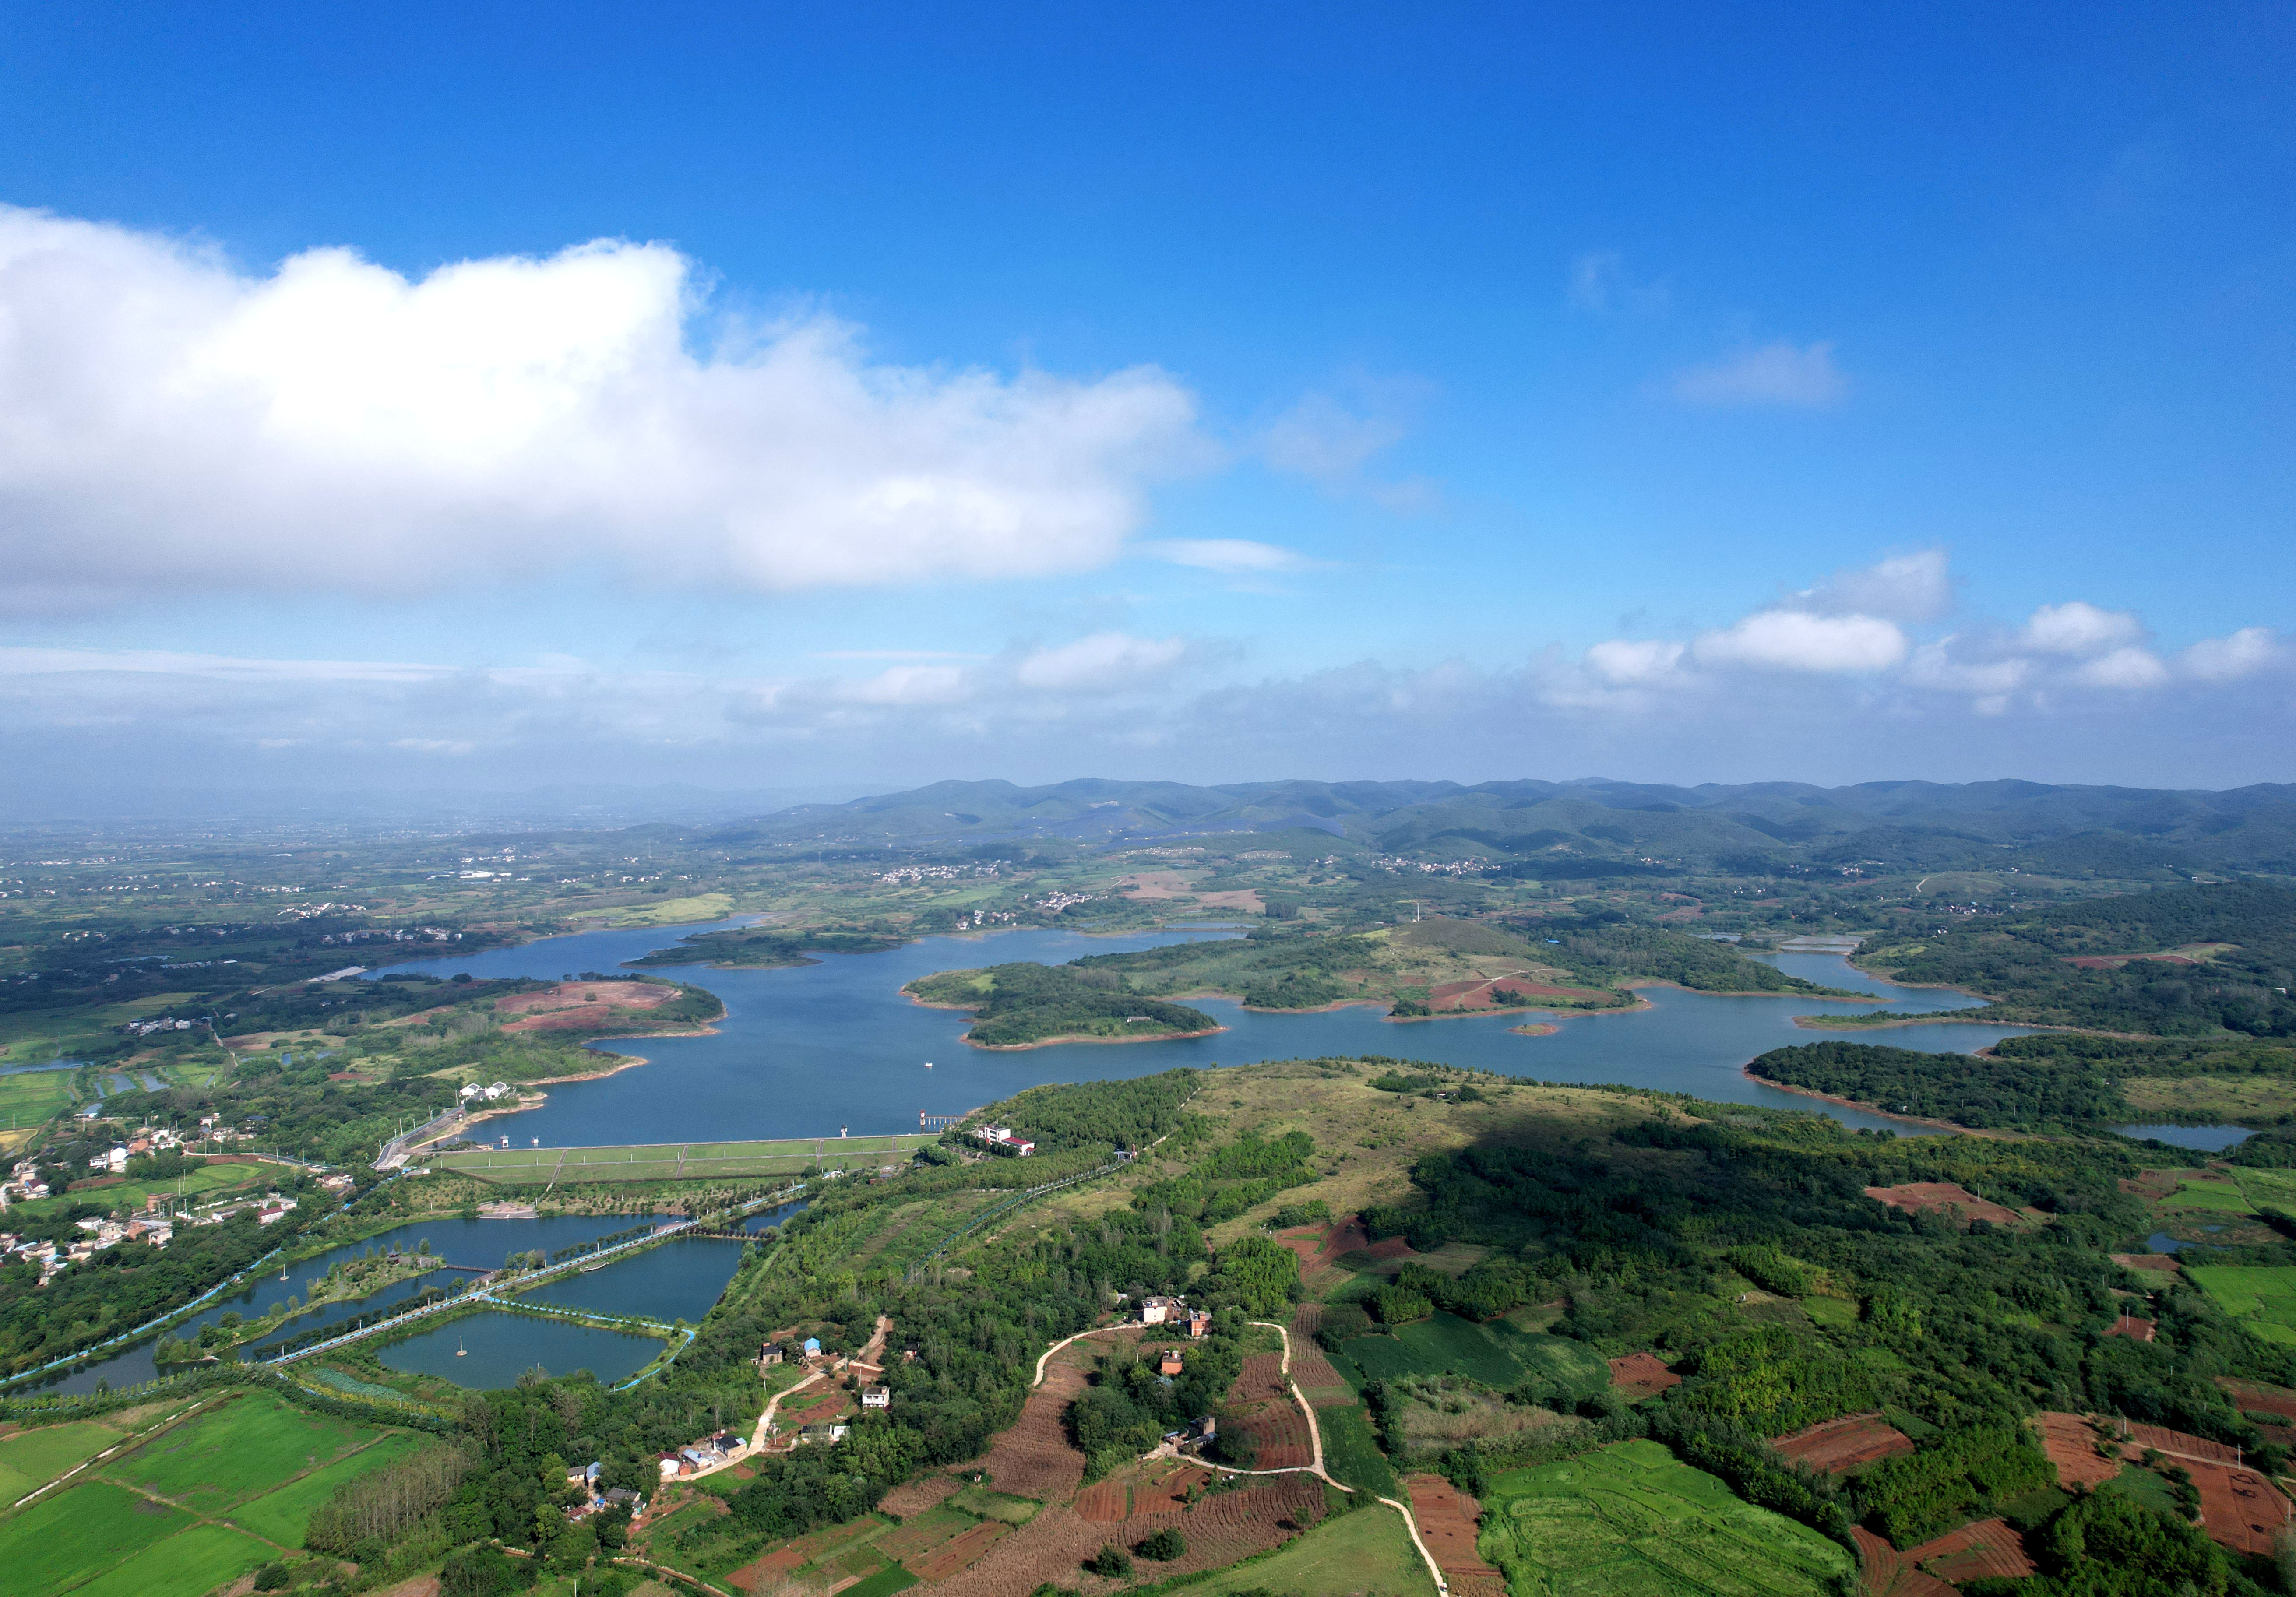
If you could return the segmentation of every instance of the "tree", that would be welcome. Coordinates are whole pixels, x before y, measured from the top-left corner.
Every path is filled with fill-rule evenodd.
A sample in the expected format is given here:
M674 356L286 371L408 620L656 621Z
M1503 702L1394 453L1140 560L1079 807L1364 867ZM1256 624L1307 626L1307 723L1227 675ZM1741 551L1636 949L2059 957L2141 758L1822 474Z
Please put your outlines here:
M1136 1544L1134 1551L1141 1557L1157 1561L1168 1562L1184 1557L1185 1553L1185 1540L1177 1530L1168 1527L1158 1531Z
M1121 1547L1105 1544L1085 1567L1092 1572L1108 1578L1128 1577L1133 1571L1132 1559Z

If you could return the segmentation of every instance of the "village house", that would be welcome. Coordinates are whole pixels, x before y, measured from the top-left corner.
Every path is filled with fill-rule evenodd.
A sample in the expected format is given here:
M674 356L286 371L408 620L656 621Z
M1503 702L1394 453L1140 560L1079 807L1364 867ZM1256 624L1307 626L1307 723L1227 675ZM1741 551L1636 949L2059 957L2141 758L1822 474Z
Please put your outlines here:
M1007 1126L984 1125L973 1134L977 1139L993 1150L1026 1157L1033 1154L1036 1145L1032 1141L1017 1136Z
M1158 1363L1158 1372L1160 1376L1176 1377L1183 1372L1184 1360L1181 1350L1176 1347L1168 1347L1164 1350Z
M863 1390L860 1400L863 1408L886 1409L890 1407L891 1395L889 1388L882 1385L872 1385Z
M1209 1334L1212 1318L1210 1312L1206 1309L1197 1309L1188 1314L1186 1322L1189 1336L1194 1339L1200 1339Z
M1143 1299L1140 1307L1140 1323L1144 1325L1162 1324L1174 1320L1184 1311L1184 1306L1179 1299L1167 1297L1150 1297Z
M778 1343L767 1341L761 1344L758 1363L761 1369L783 1364L784 1358L783 1350Z

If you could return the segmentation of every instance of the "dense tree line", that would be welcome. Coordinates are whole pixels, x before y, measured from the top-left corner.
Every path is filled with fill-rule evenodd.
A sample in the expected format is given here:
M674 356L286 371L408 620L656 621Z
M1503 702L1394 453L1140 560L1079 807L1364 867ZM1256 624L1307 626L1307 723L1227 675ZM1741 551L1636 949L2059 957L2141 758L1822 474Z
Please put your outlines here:
M1183 1069L1125 1080L1061 1085L1031 1088L988 1106L983 1119L1011 1126L1037 1142L1041 1151L1057 1151L1078 1148L1143 1149L1184 1128L1185 1105L1204 1079L1196 1070Z
M633 969L704 963L726 968L777 968L820 963L813 955L824 953L861 954L883 952L905 945L911 938L889 925L876 923L787 930L746 928L701 933L687 936L675 945L627 962Z
M1828 1041L1779 1048L1755 1058L1746 1068L1753 1076L1803 1090L1872 1104L1891 1111L1950 1120L1972 1127L2030 1126L2054 1123L2080 1125L2125 1118L2133 1112L2112 1079L2095 1065L2075 1056L2017 1054L1987 1059L1953 1052L1934 1053L1862 1043Z

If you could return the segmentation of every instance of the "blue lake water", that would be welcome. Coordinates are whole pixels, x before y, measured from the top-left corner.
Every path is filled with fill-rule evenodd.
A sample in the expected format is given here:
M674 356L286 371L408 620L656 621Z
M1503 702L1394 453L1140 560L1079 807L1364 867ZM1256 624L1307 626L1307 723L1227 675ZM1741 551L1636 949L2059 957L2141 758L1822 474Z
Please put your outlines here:
M2122 1134L2136 1138L2145 1138L2203 1151L2217 1152L2236 1146L2254 1134L2249 1128L2234 1126L2189 1126L2151 1125L2147 1126L2125 1126L2115 1128Z
M498 1220L437 1217L411 1223L359 1242L346 1245L284 1267L275 1263L244 1281L237 1291L212 1301L199 1312L167 1332L185 1340L232 1312L251 1321L291 1297L300 1302L334 1264L370 1251L414 1250L425 1240L441 1264L499 1268L509 1254L537 1249L553 1251L627 1229L651 1216L594 1215ZM152 1355L156 1335L127 1346L111 1355L39 1383L23 1381L11 1390L76 1394L94 1391L101 1381L116 1389L152 1380L160 1372ZM408 1282L359 1299L331 1304L283 1323L278 1339L324 1323L331 1323L415 1294L421 1282ZM440 1269L422 1279L446 1288L461 1273ZM734 1246L719 1244L730 1256Z
M1050 962L1234 933L1171 932L1103 937L1032 930L927 939L882 954L823 955L814 966L767 970L672 967L665 971L717 992L729 1011L715 1036L627 1039L598 1046L652 1062L599 1080L552 1085L544 1107L487 1123L486 1131L520 1145L581 1146L915 1130L918 1113L959 1114L1040 1083L1088 1080L1282 1058L1371 1054L1472 1068L1554 1083L1620 1084L1829 1114L1850 1126L1923 1129L1759 1084L1742 1074L1745 1061L1769 1049L1830 1036L1794 1027L1794 1014L1872 1013L1873 1004L1795 997L1727 997L1650 987L1648 1010L1569 1018L1520 1014L1395 1023L1370 1005L1305 1014L1251 1014L1233 1000L1192 1000L1228 1029L1203 1038L1119 1044L1066 1044L1008 1052L975 1050L961 1041L968 1016L913 1004L899 990L906 981L937 971L1025 960ZM586 932L504 949L391 966L394 970L554 979L581 970L610 970L693 932L738 924L728 921L703 928ZM1975 1007L1982 1001L1939 989L1900 987L1859 973L1837 955L1776 954L1771 961L1788 974L1874 995L1900 1011ZM1932 1052L1972 1052L2026 1028L1973 1023L1932 1024L1858 1036ZM1557 1034L1529 1038L1512 1028L1553 1018Z
M603 1382L618 1382L636 1372L660 1353L663 1344L657 1339L526 1315L480 1312L377 1349L377 1357L385 1367L405 1372L440 1377L470 1388L509 1387L524 1372L538 1364L551 1374L562 1375L586 1368ZM467 1349L466 1356L456 1356L458 1346ZM721 1244L731 1256L733 1244Z
M738 1265L746 1244L729 1239L696 1238L666 1243L520 1295L521 1300L586 1310L606 1314L642 1314L663 1321L680 1319L697 1324L723 1292Z

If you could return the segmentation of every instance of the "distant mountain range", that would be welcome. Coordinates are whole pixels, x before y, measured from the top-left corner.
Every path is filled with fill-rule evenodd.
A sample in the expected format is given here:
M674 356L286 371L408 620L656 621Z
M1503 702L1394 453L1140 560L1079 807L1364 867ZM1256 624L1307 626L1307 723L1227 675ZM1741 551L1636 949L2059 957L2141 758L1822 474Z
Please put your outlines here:
M1274 782L1195 786L1169 782L1080 780L1030 789L999 781L951 782L838 804L808 804L708 832L717 841L956 847L1037 838L1103 843L1239 833L1323 832L1339 850L1527 862L1558 854L1704 869L1766 869L1792 862L1938 871L2009 864L2055 874L2164 879L2189 870L2296 872L2296 786L2267 783L2224 792L2058 785L2009 780L1963 784L1887 781L1833 789L1788 782L1682 787L1604 781Z

